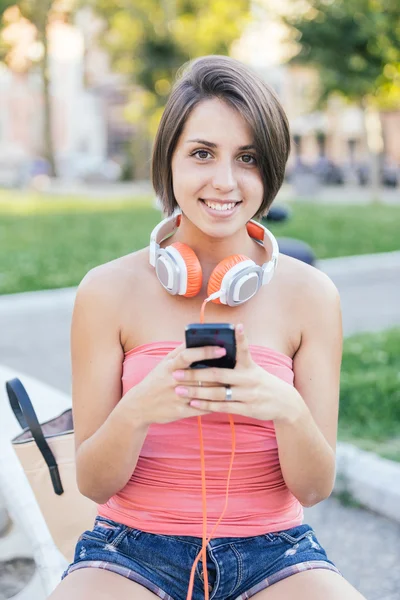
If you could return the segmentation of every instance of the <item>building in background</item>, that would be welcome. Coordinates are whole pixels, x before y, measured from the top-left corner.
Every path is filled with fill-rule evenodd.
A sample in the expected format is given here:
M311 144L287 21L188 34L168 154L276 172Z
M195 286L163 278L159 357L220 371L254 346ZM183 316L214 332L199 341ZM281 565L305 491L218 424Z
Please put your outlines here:
M120 166L126 161L136 129L125 118L125 109L135 88L120 75L112 72L109 58L98 42L98 35L103 25L88 7L78 11L74 25L53 23L50 33L50 62L54 141L59 175L68 179L102 176L111 180L122 175ZM318 88L318 73L310 67L286 64L291 51L285 40L286 31L276 16L276 9L271 0L263 0L269 15L256 3L253 8L254 19L233 49L233 56L252 66L277 92L288 115L294 140L289 167L299 160L313 164L321 154L338 164L349 167L366 161L368 154L365 138L363 113L360 109L346 105L337 98L331 100L325 111L315 111L314 106ZM40 76L32 69L25 73L14 72L0 64L0 185L16 185L25 183L32 168L40 170L40 160L43 150L42 132L43 104ZM400 140L396 132L400 130L400 110L381 114L386 159L400 166ZM25 51L36 52L34 45L29 47L29 29L20 33L21 41L26 34Z
M331 98L325 111L316 111L314 107L318 92L319 75L316 70L307 66L291 65L286 62L292 54L292 49L286 40L287 30L280 21L278 11L291 9L290 0L282 0L278 6L271 0L263 0L263 4L255 3L253 9L254 20L242 37L235 45L233 55L254 68L276 91L284 106L289 118L292 133L295 141L289 164L293 164L300 156L305 163L313 163L322 153L336 163L350 167L368 160L368 154L362 109L355 106L350 106L338 98ZM400 110L380 113L383 134L386 160L400 166L400 140L397 133L400 129Z
M58 171L61 176L74 179L83 171L90 172L95 165L104 164L108 151L107 111L106 102L103 96L95 86L91 87L86 86L85 61L85 45L84 32L78 27L59 22L52 25L49 35L50 71L53 114L53 132ZM4 185L22 185L31 174L31 170L40 169L39 163L43 152L42 128L43 114L43 98L39 73L33 68L26 72L14 72L2 63L0 70L0 183Z

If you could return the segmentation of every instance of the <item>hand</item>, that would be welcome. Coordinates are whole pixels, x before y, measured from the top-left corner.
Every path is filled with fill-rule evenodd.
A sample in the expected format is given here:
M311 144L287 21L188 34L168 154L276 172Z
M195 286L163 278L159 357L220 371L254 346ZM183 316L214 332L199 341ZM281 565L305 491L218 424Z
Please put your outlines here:
M187 399L192 407L196 407L199 411L218 412L237 414L262 420L292 420L301 406L300 397L295 388L267 371L255 363L251 356L247 340L243 330L243 326L238 325L235 329L237 352L237 361L234 369L213 368L180 370L172 374L179 385L175 388L178 395ZM225 401L226 386L231 386L232 401ZM202 382L202 387L197 385L198 380Z
M191 363L195 361L220 357L227 353L225 349L213 346L194 348L189 348L183 343L170 353L139 383L126 393L128 401L134 403L135 408L139 411L140 418L144 425L167 423L181 419L210 413L208 409L197 409L189 405L189 400L175 393L176 381L172 375L174 371L188 369Z

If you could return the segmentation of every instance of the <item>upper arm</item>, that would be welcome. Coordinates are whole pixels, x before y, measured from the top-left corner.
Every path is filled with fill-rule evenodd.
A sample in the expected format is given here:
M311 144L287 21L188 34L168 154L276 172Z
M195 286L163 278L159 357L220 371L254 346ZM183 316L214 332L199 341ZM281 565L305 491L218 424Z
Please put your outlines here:
M78 289L73 311L71 333L72 397L76 449L102 425L121 397L121 380L123 357L123 351L120 341L120 328L115 289L105 271L101 268L90 271L82 281Z
M302 334L300 346L294 358L294 384L308 407L318 427L334 451L336 447L338 416L339 407L340 373L342 354L342 322L339 292L331 280L324 274L313 269L309 273L310 277L303 284L300 313Z

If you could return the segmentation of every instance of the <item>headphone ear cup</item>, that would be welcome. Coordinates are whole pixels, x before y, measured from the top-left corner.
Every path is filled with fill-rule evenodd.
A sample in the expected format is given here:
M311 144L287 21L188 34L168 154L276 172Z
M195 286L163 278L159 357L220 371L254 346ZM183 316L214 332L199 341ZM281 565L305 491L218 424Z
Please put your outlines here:
M219 291L221 287L222 281L224 277L228 272L231 268L242 262L250 260L247 256L238 254L227 257L223 260L216 266L212 272L208 283L207 292L207 296ZM219 297L212 300L213 303L218 304L222 304Z
M187 245L180 242L176 242L168 246L175 248L179 253L186 265L187 277L187 282L185 297L194 297L201 291L203 277L201 265L194 251Z

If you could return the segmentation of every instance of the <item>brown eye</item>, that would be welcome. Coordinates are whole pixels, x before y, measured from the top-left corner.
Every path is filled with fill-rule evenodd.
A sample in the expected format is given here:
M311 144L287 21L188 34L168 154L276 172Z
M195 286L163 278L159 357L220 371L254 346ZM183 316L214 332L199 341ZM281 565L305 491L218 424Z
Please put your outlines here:
M199 150L194 153L193 154L193 155L202 160L206 159L210 154L208 151L204 150Z
M243 155L240 157L245 164L255 164L256 162L256 161L255 157L249 154L245 154L247 155Z

